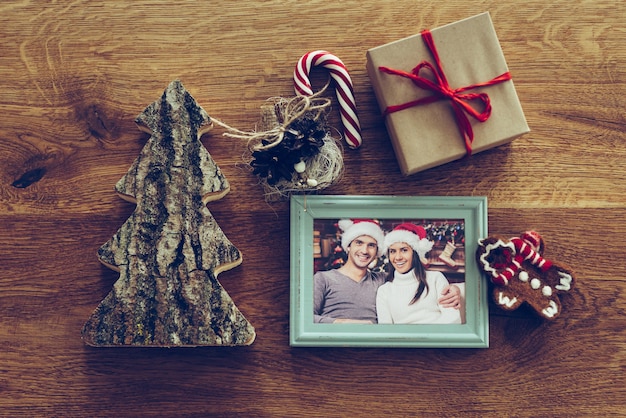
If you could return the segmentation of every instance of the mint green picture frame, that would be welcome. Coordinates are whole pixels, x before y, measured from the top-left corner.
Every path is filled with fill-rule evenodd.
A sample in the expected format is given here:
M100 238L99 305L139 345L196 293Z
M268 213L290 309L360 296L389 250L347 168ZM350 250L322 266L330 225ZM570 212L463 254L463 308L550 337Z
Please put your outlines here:
M474 255L476 251L479 239L487 236L487 197L456 197L348 196L293 195L290 202L290 345L294 347L406 347L451 348L487 348L489 344L489 328L487 284L479 271ZM332 324L314 323L313 306L313 255L314 251L313 228L315 219L337 219L341 218L406 219L464 219L465 226L465 322L461 324Z

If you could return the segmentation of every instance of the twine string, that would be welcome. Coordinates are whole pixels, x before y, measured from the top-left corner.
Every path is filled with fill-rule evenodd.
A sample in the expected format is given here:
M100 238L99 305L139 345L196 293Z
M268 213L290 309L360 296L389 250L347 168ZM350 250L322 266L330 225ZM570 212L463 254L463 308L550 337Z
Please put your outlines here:
M282 120L278 125L268 130L257 132L248 132L239 130L213 118L212 121L228 131L222 135L235 139L244 139L248 141L248 146L251 151L262 151L270 149L280 144L284 138L286 132L291 132L297 135L297 132L289 130L289 127L292 123L307 113L311 113L314 120L318 120L326 109L331 105L331 99L320 97L330 84L330 79L321 90L311 96L298 96L288 99L280 98L279 101L283 104L279 122Z

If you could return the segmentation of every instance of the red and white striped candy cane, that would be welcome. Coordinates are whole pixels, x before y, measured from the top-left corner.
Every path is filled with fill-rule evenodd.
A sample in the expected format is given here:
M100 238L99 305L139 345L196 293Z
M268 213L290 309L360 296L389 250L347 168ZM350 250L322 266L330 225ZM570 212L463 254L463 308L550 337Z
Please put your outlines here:
M300 58L294 70L294 87L296 94L303 96L309 96L313 95L312 87L309 78L310 69L314 66L320 66L327 69L330 73L336 84L336 92L340 107L340 112L345 140L351 148L357 148L361 145L362 141L360 124L357 115L352 81L344 64L338 57L326 51L319 50L309 52Z
M492 281L496 284L501 285L507 285L509 281L521 267L521 262L528 260L533 265L545 272L552 266L552 262L542 257L538 252L534 251L530 245L520 238L515 237L510 239L516 249L516 253L511 262L504 271L497 275L494 274Z

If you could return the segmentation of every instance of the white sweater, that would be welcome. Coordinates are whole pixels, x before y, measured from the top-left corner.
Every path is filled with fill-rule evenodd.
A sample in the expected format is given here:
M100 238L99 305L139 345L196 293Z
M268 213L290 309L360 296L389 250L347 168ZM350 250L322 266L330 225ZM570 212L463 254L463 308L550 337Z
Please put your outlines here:
M439 306L438 301L444 288L450 283L441 272L426 271L426 279L428 286L428 292L424 291L420 298L414 304L409 305L417 290L418 282L412 269L409 273L401 274L396 271L392 282L388 282L379 287L377 294L376 304L378 323L383 324L424 324L461 323L460 311L453 308L443 308Z

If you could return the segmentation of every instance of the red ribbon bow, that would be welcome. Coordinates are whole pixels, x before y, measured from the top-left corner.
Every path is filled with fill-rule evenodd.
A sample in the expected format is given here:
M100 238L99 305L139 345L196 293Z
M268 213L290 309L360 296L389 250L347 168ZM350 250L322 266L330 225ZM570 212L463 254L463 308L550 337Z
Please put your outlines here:
M423 40L434 59L435 66L424 60L409 73L382 66L378 70L389 74L398 75L410 79L414 84L423 89L431 91L434 95L402 104L387 107L384 113L385 115L412 107L427 104L446 99L450 101L454 111L456 120L460 133L464 140L467 155L471 155L474 136L468 114L480 122L485 122L491 115L491 105L489 96L485 93L463 93L468 90L500 83L511 79L510 73L506 72L486 82L471 85L455 89L451 88L442 69L440 59L430 31L424 30L421 34ZM418 74L423 68L429 70L433 73L435 81L422 77ZM480 113L470 105L474 100L483 104L484 110Z

